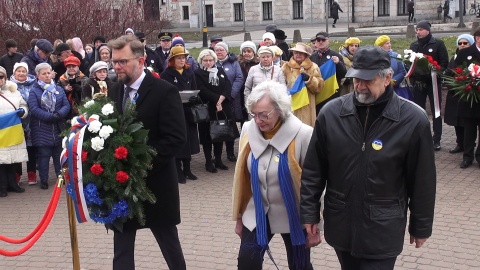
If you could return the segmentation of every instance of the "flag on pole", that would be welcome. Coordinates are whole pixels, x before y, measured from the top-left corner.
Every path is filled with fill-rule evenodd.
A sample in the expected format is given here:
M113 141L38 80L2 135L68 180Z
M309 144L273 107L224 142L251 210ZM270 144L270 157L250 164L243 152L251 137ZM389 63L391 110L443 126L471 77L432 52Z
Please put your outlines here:
M320 71L322 76L324 80L324 86L322 90L316 94L315 98L316 102L317 105L330 97L336 92L339 87L336 76L336 64L332 61L334 60L330 59L322 65L320 67Z
M0 115L0 148L4 148L22 143L24 139L24 135L20 117L16 114L21 110L16 110L11 112Z
M299 109L309 104L309 101L307 89L304 80L303 82L303 77L300 73L292 87L288 89L289 94L291 95L292 101L292 111L298 110Z

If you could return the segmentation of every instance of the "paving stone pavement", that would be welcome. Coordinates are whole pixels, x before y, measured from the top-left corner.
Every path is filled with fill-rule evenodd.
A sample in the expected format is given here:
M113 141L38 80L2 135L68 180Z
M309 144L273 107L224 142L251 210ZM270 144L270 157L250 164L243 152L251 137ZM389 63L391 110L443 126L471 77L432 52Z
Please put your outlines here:
M476 163L464 170L460 169L461 154L450 155L447 151L455 145L453 128L444 125L444 133L442 141L442 150L436 153L437 176L438 182L433 235L422 248L416 249L408 243L408 235L405 236L404 250L397 260L395 269L480 269L480 226L480 169ZM188 180L186 185L180 185L182 223L178 226L180 238L187 264L187 269L236 269L236 259L240 240L234 233L234 223L231 219L231 191L234 163L226 161L231 170L211 174L205 171L202 153L193 157L192 165L193 171L200 179L196 181ZM65 194L63 192L53 220L43 235L31 249L22 255L15 257L0 257L0 269L24 270L49 269L59 270L72 269L72 260ZM24 237L37 225L46 208L52 193L52 187L48 191L40 190L39 186L29 186L23 182L26 192L22 194L9 193L8 197L0 199L0 235L16 238ZM79 244L81 269L88 270L111 269L113 252L112 232L107 232L102 224L87 223L77 225ZM136 269L167 269L161 253L149 230L142 230L137 233L136 251ZM312 249L312 262L315 269L340 269L333 249L327 243ZM288 269L283 243L280 236L274 236L270 246L279 269ZM15 250L18 246L0 242L0 249ZM269 259L265 258L264 269L276 269ZM51 176L50 185L54 185L54 180Z

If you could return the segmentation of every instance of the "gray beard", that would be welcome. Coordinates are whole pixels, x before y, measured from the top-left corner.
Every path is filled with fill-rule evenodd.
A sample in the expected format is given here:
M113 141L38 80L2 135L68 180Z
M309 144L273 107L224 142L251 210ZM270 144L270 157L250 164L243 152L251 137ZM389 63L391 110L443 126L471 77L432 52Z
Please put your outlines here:
M358 102L366 105L374 103L377 100L369 93L371 92L365 93L359 93L355 91L355 96Z

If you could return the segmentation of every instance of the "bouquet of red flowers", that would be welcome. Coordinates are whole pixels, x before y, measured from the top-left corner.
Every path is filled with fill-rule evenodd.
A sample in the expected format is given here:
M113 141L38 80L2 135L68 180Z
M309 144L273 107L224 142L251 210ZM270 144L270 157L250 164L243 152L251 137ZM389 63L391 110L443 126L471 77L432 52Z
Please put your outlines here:
M437 61L434 60L431 56L421 53L416 53L411 50L404 50L405 55L403 62L410 67L405 76L407 78L413 76L418 78L425 76L429 76L432 70L435 71L440 71L441 68Z
M458 67L454 69L450 69L450 75L444 75L442 76L446 85L449 86L449 90L454 92L461 100L466 102L473 106L473 103L477 103L480 102L480 65L472 63L467 67Z

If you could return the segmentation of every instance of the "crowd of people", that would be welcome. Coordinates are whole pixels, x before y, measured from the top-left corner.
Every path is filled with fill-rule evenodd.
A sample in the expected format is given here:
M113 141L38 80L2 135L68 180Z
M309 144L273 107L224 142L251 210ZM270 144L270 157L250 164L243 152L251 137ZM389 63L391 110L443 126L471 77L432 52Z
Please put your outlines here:
M22 162L26 162L28 185L36 185L38 172L41 189L48 189L50 157L57 177L60 173L61 133L69 119L78 114L77 106L99 92L111 97L122 112L126 100L136 98L137 117L149 131L149 142L160 154L147 178L147 184L159 200L154 205L146 205L147 226L155 235L170 269L186 269L176 227L180 223L178 183L199 179L191 169L191 157L203 150L206 171L212 173L230 169L222 160L223 144L228 162L235 163L233 194L233 218L236 222L235 231L241 239L238 258L238 269L260 269L270 240L275 233L281 234L285 244L290 269L312 269L309 248L321 243L318 226L321 214L325 220L325 239L334 247L343 269L391 269L402 249L408 207L411 213L409 231L412 243L419 247L431 236L435 195L435 174L434 151L441 150L442 118L434 116L435 103L441 101L441 79L433 84L431 77L412 76L406 81L407 68L392 49L390 36L380 35L373 45L362 46L359 37L349 37L338 49L330 47L330 35L321 31L311 38L311 45L300 42L288 47L285 32L269 24L259 45L247 40L240 47L240 55L233 54L220 35L210 37L210 48L202 50L196 60L187 50L183 38L168 32L158 33L159 45L155 50L148 48L145 34L128 28L121 37L108 41L102 36L96 36L91 44L85 44L77 37L64 41L32 40L32 48L23 55L17 53L15 40L6 40L7 54L0 59L0 116L12 115L12 119L21 119L23 140L0 142L0 197L6 197L8 191L21 193ZM417 39L409 49L431 56L445 72L467 62L480 63L480 28L473 35L463 34L458 37L457 53L449 61L445 43L431 35L431 25L427 20L416 24ZM457 145L449 153L464 153L460 168L470 167L475 158L480 165L480 147L474 148L480 121L480 104L470 105L448 92L444 122L455 127ZM143 226L129 221L123 232L114 230L114 269L132 269L135 232ZM230 119L235 138L239 138L238 157L234 150L235 139L216 141L212 139L209 122L196 123L192 118L192 106L206 102L210 119ZM328 65L334 66L335 84L329 84L321 69ZM183 103L176 91L200 90ZM428 96L433 118L433 137L425 110ZM319 211L322 192L325 197L324 211ZM439 100L435 98L434 91L438 91Z

